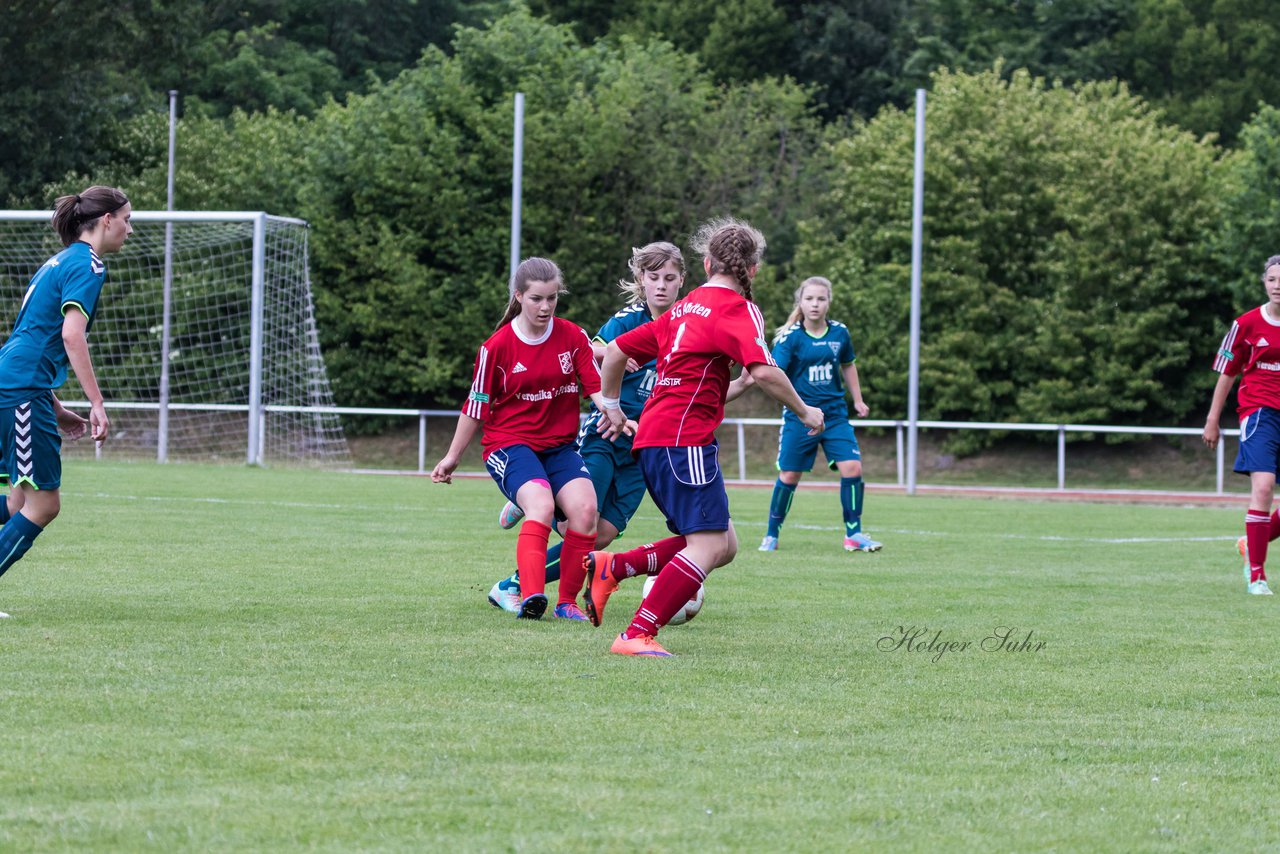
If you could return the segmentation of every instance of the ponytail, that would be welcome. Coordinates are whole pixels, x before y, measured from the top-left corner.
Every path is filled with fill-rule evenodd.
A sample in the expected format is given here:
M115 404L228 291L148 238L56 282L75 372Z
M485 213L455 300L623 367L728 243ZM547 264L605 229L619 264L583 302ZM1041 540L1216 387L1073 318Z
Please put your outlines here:
M57 199L51 224L66 247L76 242L85 231L92 230L104 214L113 213L129 203L127 196L119 189L102 186L92 186L77 194L62 196Z
M704 224L695 235L692 243L694 251L710 261L710 274L730 274L742 290L747 301L753 301L751 286L755 267L759 264L766 246L765 239L761 233L749 224L732 218L722 218Z

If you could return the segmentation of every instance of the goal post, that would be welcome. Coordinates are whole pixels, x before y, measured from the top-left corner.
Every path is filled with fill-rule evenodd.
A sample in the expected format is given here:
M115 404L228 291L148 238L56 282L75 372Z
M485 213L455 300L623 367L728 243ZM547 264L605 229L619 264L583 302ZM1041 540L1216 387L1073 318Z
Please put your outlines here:
M302 220L256 212L196 212L134 211L134 233L119 253L106 257L107 280L89 337L90 349L113 423L106 453L131 458L210 460L241 458L252 464L289 460L324 465L349 465L350 456L320 351L308 265L308 225ZM32 275L63 246L50 226L51 211L0 211L0 337L8 335ZM79 387L72 377L58 394L72 407L83 403ZM63 451L71 457L93 452L92 443L67 444Z

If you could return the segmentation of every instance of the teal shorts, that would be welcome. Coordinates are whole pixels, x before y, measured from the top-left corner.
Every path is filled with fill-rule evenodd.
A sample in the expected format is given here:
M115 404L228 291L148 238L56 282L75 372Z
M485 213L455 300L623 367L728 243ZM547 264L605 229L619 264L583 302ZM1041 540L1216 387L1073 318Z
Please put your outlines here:
M0 475L14 487L27 483L40 490L51 490L60 488L61 472L61 440L54 412L52 391L35 392L31 399L15 406L0 407Z

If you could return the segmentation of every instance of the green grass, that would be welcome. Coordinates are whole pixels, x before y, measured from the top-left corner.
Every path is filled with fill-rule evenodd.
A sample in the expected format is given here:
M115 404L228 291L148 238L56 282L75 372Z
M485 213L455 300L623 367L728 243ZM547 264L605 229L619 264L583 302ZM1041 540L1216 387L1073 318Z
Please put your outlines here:
M631 660L605 652L639 600L639 583L623 585L599 630L553 620L521 623L485 604L485 592L511 565L515 535L496 530L497 492L487 480L438 487L427 480L285 470L73 462L66 471L63 515L0 583L0 685L0 850L808 851L1071 850L1259 850L1280 841L1280 819L1267 798L1280 767L1269 730L1277 701L1278 600L1246 597L1233 546L1243 510L867 496L867 528L887 545L874 556L840 552L834 492L800 491L777 554L756 553L769 492L736 490L731 498L743 546L737 561L711 575L702 615L661 635L674 660ZM974 646L946 653L877 649L901 625ZM984 652L977 645L1001 625L1046 644L1040 651ZM626 539L636 544L662 531L647 503Z

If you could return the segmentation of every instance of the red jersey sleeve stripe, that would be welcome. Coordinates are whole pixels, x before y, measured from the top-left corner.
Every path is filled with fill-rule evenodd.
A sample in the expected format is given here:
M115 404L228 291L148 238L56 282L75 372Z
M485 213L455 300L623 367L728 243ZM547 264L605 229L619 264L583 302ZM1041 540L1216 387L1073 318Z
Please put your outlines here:
M483 390L486 386L485 375L488 368L488 351L486 347L480 346L475 374L464 409L464 414L481 421L484 408L481 399L483 395Z
M758 306L748 300L747 307L756 329L756 338L766 359L765 364L772 366L776 366L776 362L773 358L770 349L766 343L765 326L763 315Z
M1231 328L1223 339L1222 343L1213 365L1214 369L1220 373L1225 372L1230 364L1231 358L1228 354L1232 354L1235 340L1238 334L1239 326L1238 322L1233 322Z

